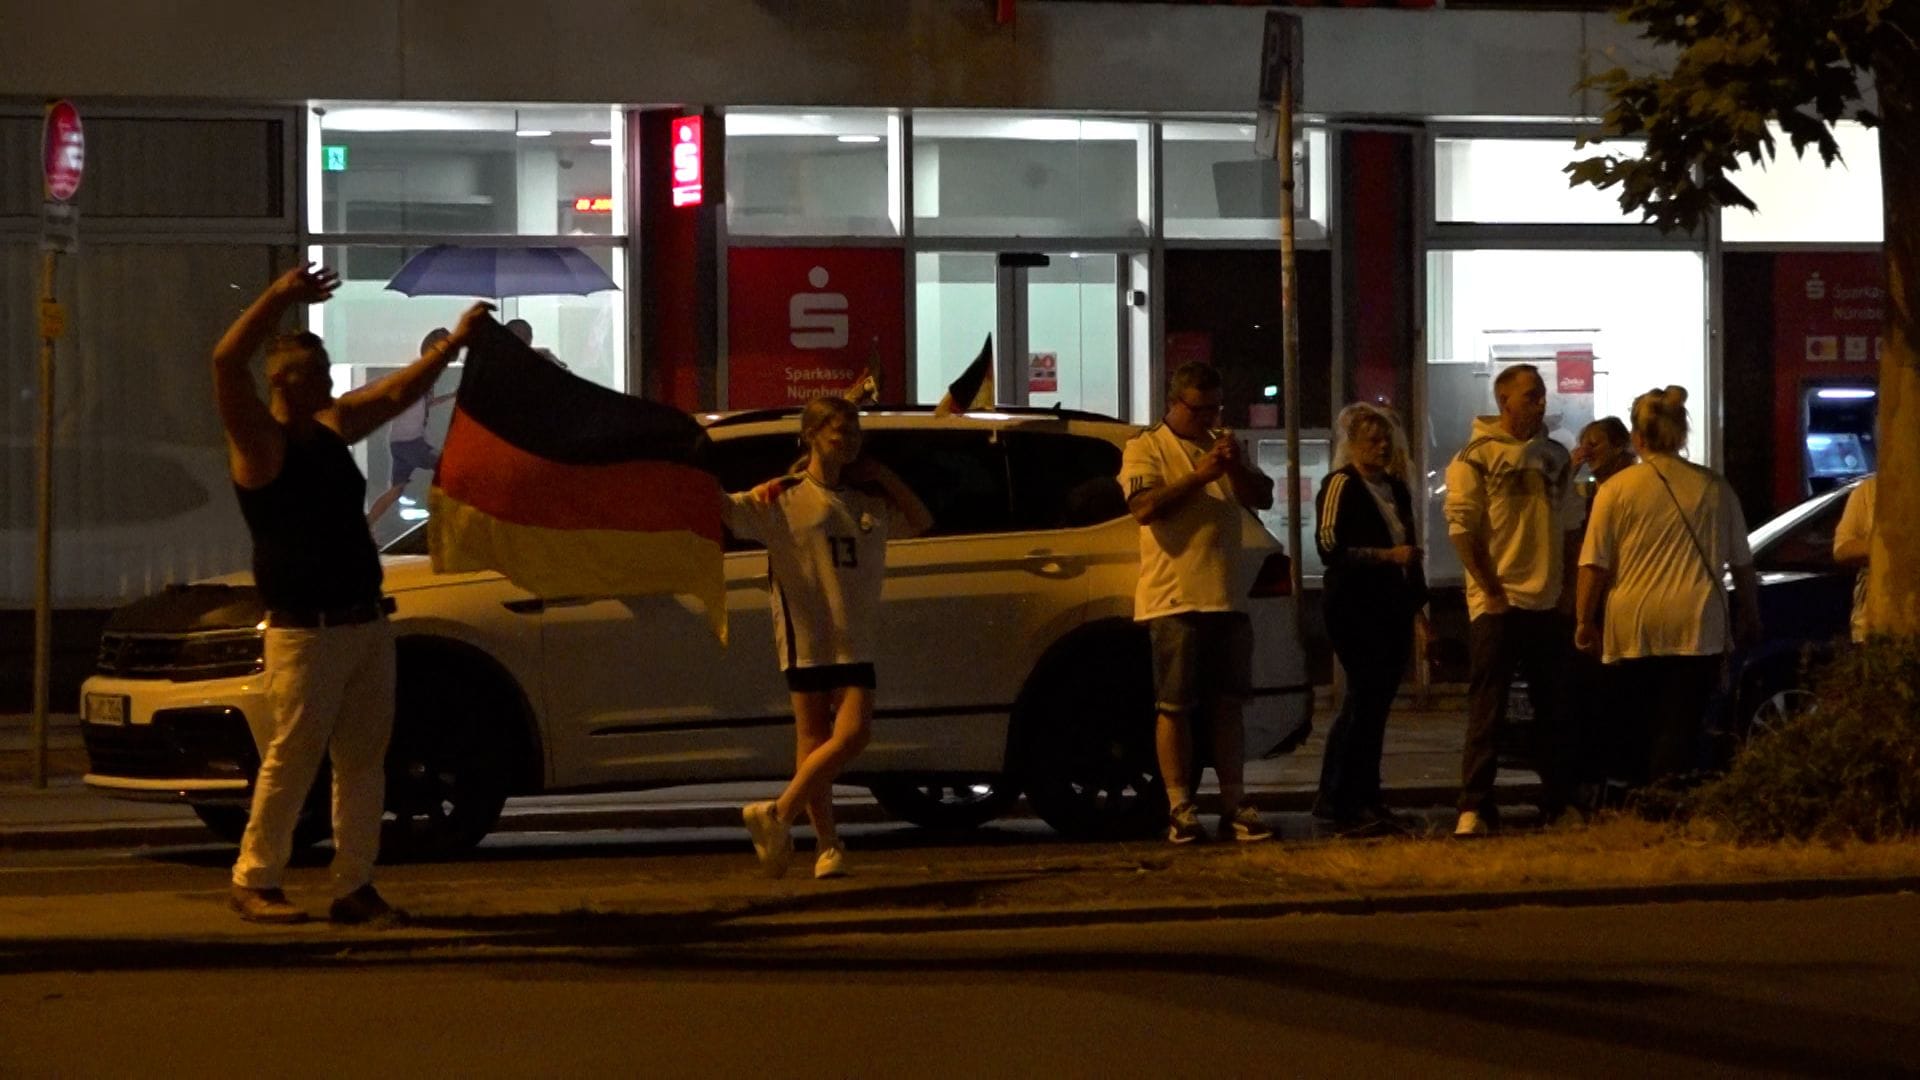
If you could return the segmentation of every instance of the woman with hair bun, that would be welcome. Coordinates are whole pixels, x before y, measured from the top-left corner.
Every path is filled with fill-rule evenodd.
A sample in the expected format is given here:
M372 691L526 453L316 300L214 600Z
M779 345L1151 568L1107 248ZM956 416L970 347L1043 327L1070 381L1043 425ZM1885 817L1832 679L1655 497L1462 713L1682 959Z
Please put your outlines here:
M1631 437L1641 462L1623 470L1597 490L1581 555L1578 581L1576 645L1583 651L1600 655L1614 679L1617 723L1632 726L1624 733L1632 747L1630 785L1690 773L1696 767L1701 723L1737 631L1743 642L1758 634L1756 583L1743 515L1730 487L1716 473L1681 458L1690 430L1684 387L1671 386L1642 394L1633 401ZM1731 602L1721 581L1730 568L1736 584ZM1604 630L1599 616L1604 592Z

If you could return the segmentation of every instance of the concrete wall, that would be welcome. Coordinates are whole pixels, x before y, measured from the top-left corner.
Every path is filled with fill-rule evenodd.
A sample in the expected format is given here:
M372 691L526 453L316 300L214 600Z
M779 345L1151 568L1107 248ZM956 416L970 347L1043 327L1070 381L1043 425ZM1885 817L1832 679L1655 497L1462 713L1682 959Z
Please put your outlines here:
M518 0L336 0L323 6L261 5L255 0L68 0L57 4L12 4L0 28L0 97L300 102L309 99L917 106L1145 110L1247 110L1254 103L1263 12L1256 8L1024 3L1012 27L995 27L979 0L578 0L550 5ZM1635 53L1629 33L1606 15L1312 9L1299 12L1305 23L1304 111L1349 116L1559 116L1592 114L1597 106L1571 89L1587 70L1619 62L1598 54L1611 46Z

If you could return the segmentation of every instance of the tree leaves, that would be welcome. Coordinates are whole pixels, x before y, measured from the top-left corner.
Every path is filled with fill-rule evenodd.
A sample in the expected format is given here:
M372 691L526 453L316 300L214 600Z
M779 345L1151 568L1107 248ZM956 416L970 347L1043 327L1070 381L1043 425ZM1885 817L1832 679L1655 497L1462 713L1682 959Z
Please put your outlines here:
M1623 21L1641 27L1645 39L1675 48L1679 54L1671 72L1637 77L1618 67L1590 76L1580 87L1603 90L1609 99L1599 139L1582 139L1582 146L1609 138L1645 139L1638 159L1603 153L1568 165L1569 183L1619 190L1620 206L1665 231L1697 229L1718 206L1755 207L1727 174L1773 161L1778 150L1768 122L1776 122L1797 155L1812 148L1828 166L1842 160L1832 124L1850 118L1873 124L1878 117L1862 108L1861 82L1880 50L1910 51L1920 28L1920 4L1912 0L1627 0L1617 11Z

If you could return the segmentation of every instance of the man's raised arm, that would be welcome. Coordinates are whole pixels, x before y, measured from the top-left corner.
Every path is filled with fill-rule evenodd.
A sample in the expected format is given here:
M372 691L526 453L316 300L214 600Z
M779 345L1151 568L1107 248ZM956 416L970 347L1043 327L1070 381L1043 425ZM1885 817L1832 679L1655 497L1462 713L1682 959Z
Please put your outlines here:
M244 488L258 488L276 477L284 459L285 443L266 401L262 400L251 373L251 361L268 337L276 330L286 310L293 305L321 303L330 298L340 281L331 269L309 263L290 270L270 284L232 324L214 348L212 356L216 406L228 440L230 475Z
M435 381L470 339L473 329L495 309L493 304L478 301L464 313L455 329L446 337L436 342L405 368L340 397L330 411L329 425L349 444L357 442L391 420L432 389Z

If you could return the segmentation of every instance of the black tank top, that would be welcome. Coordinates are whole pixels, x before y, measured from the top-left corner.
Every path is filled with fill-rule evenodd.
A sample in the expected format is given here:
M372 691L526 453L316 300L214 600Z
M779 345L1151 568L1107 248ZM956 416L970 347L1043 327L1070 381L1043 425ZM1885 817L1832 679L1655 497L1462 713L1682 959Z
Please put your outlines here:
M311 436L302 441L283 425L286 444L284 464L278 475L264 487L251 490L235 485L239 504L252 538L255 581L267 609L283 611L327 611L380 600L382 571L364 510L365 480L340 435L316 422Z

